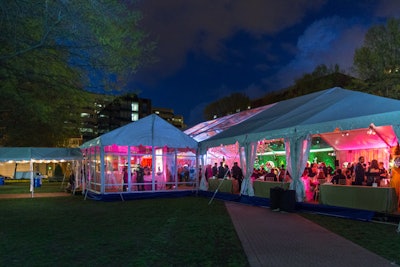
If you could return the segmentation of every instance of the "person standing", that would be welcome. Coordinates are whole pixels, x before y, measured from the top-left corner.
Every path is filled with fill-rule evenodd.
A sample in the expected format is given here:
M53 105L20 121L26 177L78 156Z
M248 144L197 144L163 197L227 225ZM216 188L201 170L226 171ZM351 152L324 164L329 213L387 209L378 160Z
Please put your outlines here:
M128 173L126 165L123 169L123 191L128 191Z
M138 191L144 191L144 169L139 165L137 169L137 180L138 186L137 184Z
M367 181L367 186L372 186L373 182L374 183L380 184L378 182L378 180L380 181L379 177L380 175L380 171L378 161L375 159L373 159L366 173Z
M224 166L224 174L225 172L224 177L230 178L231 177L231 173L228 165L226 163Z
M218 173L218 167L216 162L215 162L213 167L212 168L212 176L216 178Z
M217 176L219 179L223 179L225 176L225 169L223 165L223 162L220 162L220 166L218 167L218 171Z
M243 173L241 168L239 167L237 162L234 162L234 164L231 170L232 177L236 180L238 181L239 187L239 193L240 191L243 178Z
M365 170L364 166L365 158L362 156L360 156L357 164L355 165L354 170L355 179L354 181L354 185L363 185L363 183L365 180Z
M388 173L384 166L384 163L383 162L379 162L379 171L380 169L379 173L380 173L378 186L382 185L380 184L386 185L387 183Z

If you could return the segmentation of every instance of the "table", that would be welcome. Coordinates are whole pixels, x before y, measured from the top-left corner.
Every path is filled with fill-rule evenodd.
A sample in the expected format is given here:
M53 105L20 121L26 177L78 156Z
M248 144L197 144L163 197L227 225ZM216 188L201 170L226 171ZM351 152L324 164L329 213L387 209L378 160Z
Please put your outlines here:
M230 179L209 179L208 182L209 188L208 186L208 191L209 191L216 192L214 191L218 188L219 184L220 186L218 190L220 192L229 193L233 193L232 182L234 181ZM223 183L220 185L221 181Z
M290 183L284 182L263 181L257 181L257 180L253 182L254 193L256 197L270 198L270 189L276 187L281 187L286 190L290 188L289 187Z
M320 187L320 193L319 202L322 204L343 207L366 210L380 212L392 212L397 210L397 197L395 188L391 187L381 187L359 186L352 185L352 186L328 184L322 184Z

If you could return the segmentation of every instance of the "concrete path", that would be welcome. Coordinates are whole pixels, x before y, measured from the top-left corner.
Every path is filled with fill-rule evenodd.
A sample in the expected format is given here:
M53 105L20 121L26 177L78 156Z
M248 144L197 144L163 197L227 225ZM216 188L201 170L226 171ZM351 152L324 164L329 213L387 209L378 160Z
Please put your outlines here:
M251 206L232 202L225 202L227 208L251 266L256 267L262 266L285 267L303 266L307 267L314 266L322 266L326 267L335 266L345 267L386 266L399 266L390 262L382 257L367 250L327 230L316 224L309 221L295 213L276 212L264 207Z

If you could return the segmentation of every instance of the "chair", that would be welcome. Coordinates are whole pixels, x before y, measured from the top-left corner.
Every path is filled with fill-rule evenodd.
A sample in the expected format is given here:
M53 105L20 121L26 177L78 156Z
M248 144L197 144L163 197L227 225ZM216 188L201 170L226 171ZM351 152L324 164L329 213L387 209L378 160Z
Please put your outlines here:
M266 176L265 179L265 181L274 181L274 177L270 177Z

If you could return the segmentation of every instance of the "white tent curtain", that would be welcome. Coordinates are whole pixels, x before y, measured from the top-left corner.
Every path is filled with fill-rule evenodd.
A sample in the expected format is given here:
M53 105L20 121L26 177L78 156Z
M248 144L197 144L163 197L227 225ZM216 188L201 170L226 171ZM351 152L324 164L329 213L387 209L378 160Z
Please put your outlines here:
M256 156L257 142L252 142L248 143L245 143L244 147L245 151L245 157L241 157L241 162L242 166L245 166L244 171L245 169L245 177L242 183L241 192L242 195L254 196L254 189L250 177L252 173L255 159Z
M286 138L284 139L285 145L286 155L287 169L292 179L292 181L290 185L290 189L296 191L296 201L301 203L304 199L305 193L303 184L301 180L301 176L306 164L309 154L311 143L311 134L301 136L297 136Z
M207 191L208 189L207 180L206 182L205 173L206 169L205 160L205 155L201 155L199 158L201 161L200 165L202 166L201 171L201 178L199 188L200 190Z

